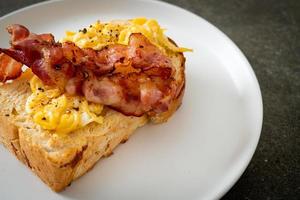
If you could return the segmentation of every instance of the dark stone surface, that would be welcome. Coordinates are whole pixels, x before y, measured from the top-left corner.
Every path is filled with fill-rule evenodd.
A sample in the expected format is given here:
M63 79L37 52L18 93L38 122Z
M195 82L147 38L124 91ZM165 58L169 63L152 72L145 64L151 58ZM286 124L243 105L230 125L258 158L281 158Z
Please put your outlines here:
M249 166L241 178L235 185L222 199L237 199L254 200L261 199L266 200L280 199L293 200L300 199L300 145L299 141L300 137L300 0L212 0L166 0L169 2L191 11L203 17L212 23L228 35L241 49L250 61L260 83L264 102L264 120L261 138L255 154ZM22 7L41 1L42 0L0 0L0 16Z

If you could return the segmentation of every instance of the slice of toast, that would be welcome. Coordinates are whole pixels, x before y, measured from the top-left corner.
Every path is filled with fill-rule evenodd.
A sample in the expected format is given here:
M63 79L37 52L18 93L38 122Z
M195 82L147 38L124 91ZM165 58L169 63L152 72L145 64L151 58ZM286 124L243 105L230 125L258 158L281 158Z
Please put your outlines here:
M62 190L74 180L81 176L94 166L97 161L102 157L109 156L117 145L127 140L134 130L150 121L156 123L165 122L176 110L180 105L183 97L185 80L184 71L184 66L185 60L182 54L179 53L171 58L175 69L174 77L177 81L182 83L182 88L177 98L172 104L168 111L155 116L150 117L144 116L140 117L126 116L111 109L105 108L104 115L104 123L100 125L95 123L90 124L65 136L58 136L43 129L34 123L25 111L25 104L27 99L31 92L28 82L32 75L29 71L11 83L0 85L0 141L6 147L21 161L26 165L46 183L52 189L57 192Z

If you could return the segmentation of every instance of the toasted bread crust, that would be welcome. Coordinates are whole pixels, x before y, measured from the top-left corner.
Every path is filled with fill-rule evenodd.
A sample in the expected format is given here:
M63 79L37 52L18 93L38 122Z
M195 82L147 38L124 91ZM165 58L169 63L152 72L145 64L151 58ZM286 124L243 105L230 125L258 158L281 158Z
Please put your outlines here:
M0 121L1 126L0 133L1 142L22 162L26 165L46 183L52 189L57 192L61 191L73 181L81 176L94 166L95 163L102 157L109 156L117 145L128 139L135 129L144 125L147 121L146 117L142 117L134 119L126 119L126 116L122 116L123 120L122 127L116 125L111 127L104 135L96 136L91 135L87 136L86 144L76 149L71 148L65 153L70 154L71 158L67 163L57 163L56 159L52 159L48 152L41 146L32 141L31 132L23 128L20 128L9 122L9 117L1 116ZM112 117L116 117L113 115L121 115L111 110ZM60 159L64 159L64 157L70 157L67 155L62 155Z

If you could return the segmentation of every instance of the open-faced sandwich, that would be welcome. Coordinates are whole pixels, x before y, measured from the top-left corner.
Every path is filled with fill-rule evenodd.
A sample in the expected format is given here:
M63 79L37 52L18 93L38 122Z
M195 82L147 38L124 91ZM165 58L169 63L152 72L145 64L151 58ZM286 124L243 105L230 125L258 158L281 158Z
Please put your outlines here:
M59 42L55 41L52 34L33 34L23 25L11 25L6 28L11 35L10 49L0 48L0 111L0 141L47 184L55 191L61 191L75 179L87 172L102 157L108 156L117 145L126 141L136 128L140 127L149 122L159 123L167 121L180 105L184 94L185 80L184 68L185 60L183 53L189 49L179 47L169 38L164 35L164 31L154 19L137 18L130 20L105 23L97 22L77 32L66 32L66 36Z

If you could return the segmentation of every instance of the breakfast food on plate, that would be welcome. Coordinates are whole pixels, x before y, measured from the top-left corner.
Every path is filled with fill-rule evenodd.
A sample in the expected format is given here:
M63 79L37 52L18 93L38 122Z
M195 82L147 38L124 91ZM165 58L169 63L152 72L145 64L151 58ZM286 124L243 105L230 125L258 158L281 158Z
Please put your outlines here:
M135 129L142 126L148 122L160 123L166 121L176 110L180 106L184 92L185 80L184 69L185 59L182 52L191 50L179 47L169 38L164 35L164 31L154 19L137 18L130 20L105 23L97 22L77 32L67 31L65 36L60 42L56 42L52 34L33 34L23 25L11 25L6 28L11 35L10 49L0 48L0 104L0 141L47 184L55 191L60 191L86 172L102 157L108 156L119 143L125 142ZM25 70L23 65L28 66Z

